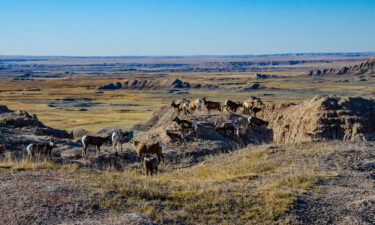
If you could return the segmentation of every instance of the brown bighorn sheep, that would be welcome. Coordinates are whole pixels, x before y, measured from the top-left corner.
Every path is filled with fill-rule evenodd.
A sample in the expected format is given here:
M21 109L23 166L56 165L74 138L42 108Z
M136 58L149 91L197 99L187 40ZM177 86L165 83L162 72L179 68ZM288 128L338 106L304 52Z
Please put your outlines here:
M188 102L190 107L191 112L195 111L196 110L200 110L202 109L203 101L201 98L199 98L191 102L190 103L190 99Z
M264 105L264 103L260 100L262 99L252 96L250 98L244 101L242 105L245 110L245 114L246 113L250 115L256 116L256 113L260 111L262 109L258 107L260 107Z
M52 139L48 139L50 140L46 143L32 143L28 145L26 149L27 151L27 158L30 159L36 155L34 154L51 155L53 149L55 145Z
M84 135L81 140L83 149L82 152L82 157L87 158L88 158L87 155L86 151L87 149L90 145L95 146L97 147L98 151L98 156L100 153L100 148L105 142L109 142L111 141L111 137L110 135L106 137L102 137L92 136Z
M171 140L172 141L177 139L179 142L180 143L184 142L185 141L184 138L184 131L175 132L168 130L167 129L166 134Z
M242 106L242 103L240 102L236 103L230 100L227 100L224 102L223 109L225 108L227 111L231 111L236 112L238 108Z
M164 157L162 153L162 150L164 146L165 148L165 144L159 141L159 142L154 143L150 144L140 143L137 141L132 141L133 145L134 145L134 149L138 156L142 157L143 155L148 154L156 154L159 160L160 161L164 161Z
M188 121L186 120L182 120L177 117L175 117L175 119L171 120L177 123L179 127L183 130L189 130L189 129L193 131L195 137L197 135L197 131L198 125L195 121L193 122Z
M218 127L215 128L216 131L223 136L229 138L233 138L235 133L235 125L234 127L233 123L224 123L222 126Z
M246 139L247 127L241 127L236 123L234 123L235 129L235 134L238 138L242 139L245 145L247 145Z
M259 118L252 116L251 115L248 119L248 126L250 127L254 127L254 126L258 128L259 130L262 126L266 126L267 127L269 123L268 121L265 121Z
M143 158L143 166L146 171L146 176L148 176L150 174L152 177L153 173L157 174L158 172L158 167L160 163L159 159L155 157L150 158L150 157L147 156Z
M133 136L133 132L131 131L127 131L117 130L119 131L114 131L112 134L112 146L114 151L116 146L117 150L118 150L118 146L120 145L120 149L122 152L122 143L125 141L130 141L130 140ZM123 140L126 138L128 138L128 140Z
M210 111L212 110L215 110L222 111L221 105L220 102L207 101L205 97L203 98L202 99L203 103L207 109L210 115Z
M171 103L171 107L175 108L175 110L179 113L184 112L185 115L190 114L190 106L188 102L184 102L180 104L177 104L174 99Z

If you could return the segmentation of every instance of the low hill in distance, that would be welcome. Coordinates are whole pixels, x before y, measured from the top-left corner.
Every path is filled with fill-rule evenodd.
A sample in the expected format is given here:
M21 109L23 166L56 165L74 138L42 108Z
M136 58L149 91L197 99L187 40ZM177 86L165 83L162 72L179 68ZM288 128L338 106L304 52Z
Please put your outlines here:
M312 70L307 74L310 76L332 75L347 75L345 74L354 75L375 75L375 58L372 58L367 61L357 65L350 66L346 66L339 68L334 68L318 69Z

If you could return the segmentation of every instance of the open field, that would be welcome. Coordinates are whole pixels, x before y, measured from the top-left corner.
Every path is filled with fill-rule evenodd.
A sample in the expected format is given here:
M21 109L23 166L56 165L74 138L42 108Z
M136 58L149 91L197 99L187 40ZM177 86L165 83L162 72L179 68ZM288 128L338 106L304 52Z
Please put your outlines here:
M355 64L364 60L367 56L350 57L346 56L290 56L286 57L277 56L273 57L238 58L212 58L208 57L190 58L87 58L52 57L42 60L38 58L12 59L2 58L5 69L0 70L0 103L8 106L12 110L22 109L37 114L40 120L49 126L69 130L82 128L94 131L106 126L118 126L129 127L142 120L148 118L153 110L177 98L192 98L205 96L211 99L221 101L227 99L244 100L253 95L260 97L266 102L293 102L297 103L316 95L332 95L373 97L375 92L375 77L367 77L363 82L363 77L347 75L341 76L309 77L304 75L311 69ZM97 88L109 83L125 81L131 79L173 80L178 79L192 83L201 83L220 86L221 88L212 90L202 89L188 89L185 94L170 94L160 90L121 90L98 92ZM272 65L268 66L254 65L247 66L245 70L253 70L258 72L242 71L243 67L228 67L234 71L210 72L195 71L188 66L188 72L179 72L180 65L188 65L199 62L202 64L192 64L199 68L206 68L208 63L210 68L228 68L227 64L212 64L218 62L237 62L235 61L258 63L296 61L296 65ZM74 106L57 104L59 99L72 98L81 103ZM259 83L262 88L243 91L236 91L235 89L253 83ZM256 73L269 74L282 77L262 79L255 79ZM163 72L163 66L170 68L177 68L177 72ZM31 73L31 76L21 79L13 79ZM153 72L144 72L143 69L151 69ZM125 71L134 67L136 71ZM47 106L55 103L54 107Z

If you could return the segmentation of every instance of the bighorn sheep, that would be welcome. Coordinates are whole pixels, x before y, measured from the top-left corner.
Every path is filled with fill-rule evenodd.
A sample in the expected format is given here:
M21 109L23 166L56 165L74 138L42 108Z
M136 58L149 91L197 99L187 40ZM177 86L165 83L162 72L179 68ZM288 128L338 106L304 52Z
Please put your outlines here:
M192 102L188 101L190 108L190 109L192 112L196 110L200 110L202 109L203 101L201 98L199 98L197 99Z
M35 154L51 155L53 149L55 145L52 139L48 139L50 140L46 143L32 143L28 145L26 149L27 153L27 158L30 159L35 156Z
M178 104L174 101L171 102L171 107L175 108L175 110L179 113L184 112L184 113L186 116L189 112L190 114L190 106L188 102L184 102L180 104Z
M205 97L203 98L202 99L203 103L207 109L210 115L210 111L212 110L215 110L222 111L221 105L220 102L207 101Z
M132 144L133 142L135 152L141 157L146 154L156 154L159 160L160 161L164 161L164 157L162 153L162 150L164 146L165 148L165 144L159 141L159 142L154 143L150 144L140 143L137 141L132 141Z
M250 116L248 119L248 126L250 127L254 127L254 126L258 128L259 130L260 128L260 127L264 126L268 126L269 122L253 116Z
M113 150L115 150L115 146L116 147L118 151L118 147L120 144L120 149L122 152L122 144L125 140L124 140L126 137L130 139L133 137L133 132L129 131L125 131L117 130L119 131L114 131L112 134L112 142ZM126 140L128 141L130 141L131 140Z
M179 142L180 143L181 143L185 141L184 138L184 131L174 132L168 130L167 129L166 134L172 141L177 139Z
M262 99L252 96L249 99L244 101L242 105L246 112L246 113L251 114L251 112L253 116L256 116L256 113L262 110L258 107L265 105L264 104L261 100Z
M238 108L242 106L242 103L240 102L236 103L230 100L227 100L224 102L223 109L225 108L227 111L231 111L236 112Z
M215 128L216 131L223 136L229 138L233 138L233 137L235 133L235 127L233 123L224 123L222 126L218 127Z
M160 163L159 159L155 157L147 157L147 156L143 158L143 166L146 171L146 173L147 177L150 174L152 177L153 173L157 174L158 172L158 167Z
M247 145L246 138L247 128L245 127L241 127L236 123L234 123L235 129L235 134L238 138L242 139L245 145Z
M191 129L193 132L195 137L197 134L196 130L197 132L198 125L195 121L193 122L188 121L186 120L182 120L177 117L175 117L175 119L171 120L177 123L179 127L183 130Z
M86 151L87 149L90 145L95 146L97 147L98 151L97 155L98 153L98 156L100 152L100 148L105 142L109 142L111 141L111 137L110 135L106 137L100 137L84 135L81 140L83 149L82 151L82 155L84 158L88 158L87 155Z

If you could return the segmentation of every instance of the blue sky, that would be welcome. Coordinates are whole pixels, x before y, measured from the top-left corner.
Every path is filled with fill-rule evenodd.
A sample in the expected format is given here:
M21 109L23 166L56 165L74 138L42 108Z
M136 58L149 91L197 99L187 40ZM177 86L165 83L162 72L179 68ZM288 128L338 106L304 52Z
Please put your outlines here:
M0 0L0 55L65 55L98 56L147 55L192 55L263 54L297 52L322 52L375 51L375 0L267 0L147 0L4 0Z

